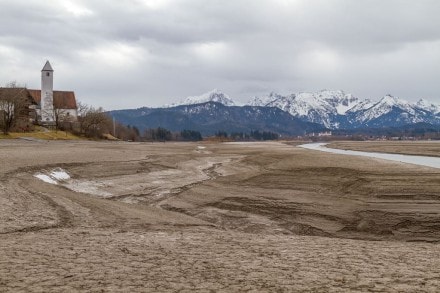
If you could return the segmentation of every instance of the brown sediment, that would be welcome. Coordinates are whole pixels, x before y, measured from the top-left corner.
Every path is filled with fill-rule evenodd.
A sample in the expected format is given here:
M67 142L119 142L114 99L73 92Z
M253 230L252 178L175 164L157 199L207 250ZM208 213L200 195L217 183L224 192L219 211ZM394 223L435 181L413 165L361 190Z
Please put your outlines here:
M340 142L333 142L328 145L328 147L340 149L360 151L373 152L391 153L413 155L429 156L436 157L440 157L440 141L342 141Z
M436 291L440 286L440 170L368 158L346 157L311 151L280 143L211 144L177 143L155 144L147 143L55 142L0 141L0 285L0 291L210 291L357 291ZM33 177L34 173L61 167L79 182L93 181L104 191L112 194L106 198L93 194L74 192L66 184L52 185Z

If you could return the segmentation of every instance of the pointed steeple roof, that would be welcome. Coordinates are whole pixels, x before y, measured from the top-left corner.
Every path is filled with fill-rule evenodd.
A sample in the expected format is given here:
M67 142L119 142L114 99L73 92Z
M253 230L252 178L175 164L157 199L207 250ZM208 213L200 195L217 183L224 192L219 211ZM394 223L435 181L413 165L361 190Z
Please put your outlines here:
M49 61L47 61L44 66L42 70L43 71L52 71L52 72L54 71Z

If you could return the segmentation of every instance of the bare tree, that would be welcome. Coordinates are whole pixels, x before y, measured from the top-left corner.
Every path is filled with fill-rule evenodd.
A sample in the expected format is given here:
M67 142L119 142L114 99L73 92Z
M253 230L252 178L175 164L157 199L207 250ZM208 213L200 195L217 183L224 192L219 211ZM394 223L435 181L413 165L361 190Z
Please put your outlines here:
M27 101L28 93L26 87L19 87L16 82L12 82L7 84L5 88L0 88L0 126L4 134L7 134L11 129L17 123L20 116L27 116L29 110L28 99Z
M53 113L55 128L56 130L60 130L65 123L66 125L66 122L71 122L69 119L68 113L69 113L67 109L62 109L55 107L53 109Z
M140 141L140 133L138 128L133 126L133 127L129 125L126 126L120 123L116 123L115 128L116 132L114 135L116 138L127 141Z
M98 108L96 109L92 107L87 107L87 110L78 117L80 121L83 134L89 137L100 137L106 133L110 133L110 129L112 128L112 121L110 117L106 114L102 108Z
M84 129L84 121L87 114L89 112L91 107L88 105L80 101L78 101L77 104L77 117L78 115L77 125L79 129L78 130L80 134L84 134L85 130Z
M86 104L80 101L78 101L77 104L77 115L81 117L85 116L86 115L90 108L91 107Z

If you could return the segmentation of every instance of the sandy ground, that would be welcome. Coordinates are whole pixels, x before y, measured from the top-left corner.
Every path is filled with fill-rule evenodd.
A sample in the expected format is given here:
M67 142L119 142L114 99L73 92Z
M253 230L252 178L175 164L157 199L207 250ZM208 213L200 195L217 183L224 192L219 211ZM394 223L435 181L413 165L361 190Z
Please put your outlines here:
M372 152L394 153L414 155L418 155L440 157L440 141L367 141L363 142L357 141L344 141L340 142L332 142L328 147L350 150L354 150Z
M1 140L0 148L0 292L49 292L86 291L155 292L162 291L199 292L263 291L366 292L438 292L440 283L440 170L367 158L349 157L307 150L280 143L223 144L169 143L46 142ZM47 174L60 169L68 173L71 178L50 184L37 179L34 174Z

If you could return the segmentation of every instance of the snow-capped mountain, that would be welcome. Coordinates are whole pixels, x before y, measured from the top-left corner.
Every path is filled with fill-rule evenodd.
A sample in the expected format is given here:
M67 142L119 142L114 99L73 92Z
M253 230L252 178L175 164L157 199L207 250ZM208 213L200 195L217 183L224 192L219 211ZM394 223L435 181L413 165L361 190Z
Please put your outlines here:
M376 103L369 99L363 99L365 100L361 100L347 111L346 114L356 113L357 111L361 111L366 110L374 106L374 104Z
M319 123L330 129L369 127L398 126L420 122L424 122L434 124L440 124L440 105L433 104L425 100L421 100L416 103L411 103L400 98L387 95L375 102L368 99L360 100L351 94L348 94L343 91L332 91L325 90L315 93L299 93L286 96L272 93L268 96L261 98L253 98L248 104L253 105L277 107L305 121Z
M408 115L417 116L417 112L412 105L408 102L402 99L397 98L390 95L386 95L376 103L369 107L355 112L351 111L356 117L356 121L363 123L367 122L389 113L395 108ZM419 121L413 121L416 122L421 122Z
M278 108L274 107L238 106L226 106L220 103L209 101L209 102L171 107L161 108L146 108L117 110L109 112L110 115L122 124L134 126L143 131L144 129L162 127L172 131L192 130L199 131L204 135L213 135L219 131L225 131L229 133L249 133L257 130L261 132L268 131L283 135L292 136L303 135L307 133L321 132L327 130L321 125L301 120Z
M390 95L386 95L377 102L368 107L358 108L352 108L347 114L349 122L349 126L352 128L361 127L369 127L400 126L422 122L433 124L440 124L439 106L423 100L413 103L404 100Z
M167 107L173 107L181 105L188 105L199 104L209 102L217 102L222 104L226 106L233 106L237 105L235 103L230 97L219 90L215 89L211 91L203 94L199 96L190 96L178 103L174 103L170 105L167 105Z
M420 99L415 105L419 108L433 113L435 114L439 114L440 112L440 104L435 104L428 101L424 99Z
M282 95L273 92L266 96L253 98L246 104L247 106L268 107L276 107L303 121L317 123L331 129L346 129L370 127L401 126L407 124L422 122L433 124L440 124L440 105L431 103L423 99L415 103L412 103L391 95L387 95L375 102L369 99L359 99L351 94L340 90L323 90L315 93L309 92L294 93L289 95ZM225 106L235 106L236 104L229 96L218 90L214 90L199 96L189 97L178 103L167 106L168 107L173 107L181 105L191 105L212 102L220 103Z
M342 91L332 91L325 90L315 93L311 93L305 92L283 96L272 92L269 96L261 98L255 97L247 104L258 106L268 106L277 107L289 113L294 116L304 120L321 124L329 128L338 128L339 122L334 118L339 115L343 115L360 101L355 97Z

